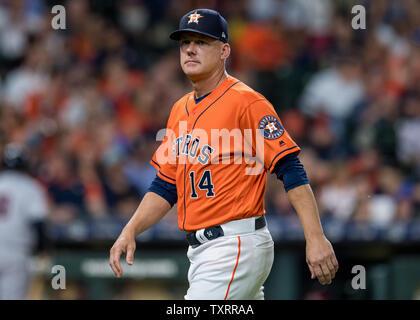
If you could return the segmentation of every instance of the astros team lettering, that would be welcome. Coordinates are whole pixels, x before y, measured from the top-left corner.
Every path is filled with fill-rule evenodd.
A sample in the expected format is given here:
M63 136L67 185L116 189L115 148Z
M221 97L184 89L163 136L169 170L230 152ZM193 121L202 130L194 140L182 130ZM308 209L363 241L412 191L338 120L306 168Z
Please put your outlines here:
M261 165L264 155L264 138L271 139L275 136L279 136L284 132L279 123L271 122L266 124L267 129L272 131L268 137L264 130L260 129L254 130L254 135L252 129L245 129L242 131L238 129L210 129L210 138L207 131L199 128L187 133L184 121L180 121L178 137L173 130L168 129L159 131L156 138L157 141L163 141L167 139L166 143L162 143L157 152L157 157L160 163L176 163L181 164L190 163L194 164L198 161L201 165L217 164L221 161L222 164L240 164L244 161L248 165L246 174L257 174L261 173Z
M173 147L172 151L177 158L179 158L181 154L186 155L192 158L196 158L198 153L200 143L200 139L196 137L193 140L191 134L187 134L184 136L177 137L173 143ZM210 155L216 150L207 144L205 144L201 149L200 153L197 159L200 163L204 165L208 164L210 159Z

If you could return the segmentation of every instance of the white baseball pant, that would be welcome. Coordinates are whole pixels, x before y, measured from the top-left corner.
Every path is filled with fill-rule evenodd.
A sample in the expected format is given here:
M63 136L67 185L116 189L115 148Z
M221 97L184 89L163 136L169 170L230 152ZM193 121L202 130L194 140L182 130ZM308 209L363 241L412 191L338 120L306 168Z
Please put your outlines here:
M188 274L189 288L184 298L188 300L264 300L263 285L269 274L273 263L274 255L274 243L267 226L258 230L244 234L239 231L238 234L230 235L226 235L204 243L194 248L190 245L187 254L190 261L190 266ZM229 228L235 230L235 223L229 223Z

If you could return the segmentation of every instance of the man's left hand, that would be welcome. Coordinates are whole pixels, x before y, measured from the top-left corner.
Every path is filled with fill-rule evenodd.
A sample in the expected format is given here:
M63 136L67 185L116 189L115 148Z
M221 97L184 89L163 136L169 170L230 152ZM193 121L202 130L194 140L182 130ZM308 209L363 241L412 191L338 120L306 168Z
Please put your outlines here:
M324 235L321 237L307 241L306 248L306 261L310 270L311 274L311 279L318 278L318 281L323 285L331 283L334 278L339 266L334 251L330 242Z

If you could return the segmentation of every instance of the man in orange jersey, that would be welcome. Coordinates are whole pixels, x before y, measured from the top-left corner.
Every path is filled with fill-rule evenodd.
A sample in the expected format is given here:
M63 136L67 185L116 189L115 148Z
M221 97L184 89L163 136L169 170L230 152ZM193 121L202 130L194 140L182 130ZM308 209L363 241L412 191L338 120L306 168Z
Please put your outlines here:
M283 184L302 224L306 241L306 260L313 279L317 278L321 284L330 284L339 266L331 244L324 235L320 221L317 206L304 169L297 156L301 150L286 132L273 107L264 97L227 73L225 67L226 60L230 54L227 22L218 12L206 9L197 9L188 13L181 19L179 29L171 34L170 38L180 42L180 63L183 71L192 82L193 92L187 94L174 104L167 125L165 138L150 162L157 170L156 178L134 214L110 250L110 266L118 278L123 272L120 262L121 255L125 252L127 264L132 265L136 245L135 236L154 225L177 203L178 221L179 228L186 232L186 237L190 245L187 254L191 262L188 275L189 287L184 299L264 299L263 285L269 274L273 263L274 245L265 220L264 200L267 171L276 174Z

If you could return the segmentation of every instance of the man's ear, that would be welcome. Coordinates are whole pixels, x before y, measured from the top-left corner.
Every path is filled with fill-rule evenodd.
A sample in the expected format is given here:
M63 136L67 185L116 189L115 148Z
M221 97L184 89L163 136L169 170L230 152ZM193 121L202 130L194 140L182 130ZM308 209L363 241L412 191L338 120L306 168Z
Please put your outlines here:
M223 43L222 48L221 55L221 59L226 60L230 55L231 49L229 44L225 43Z

